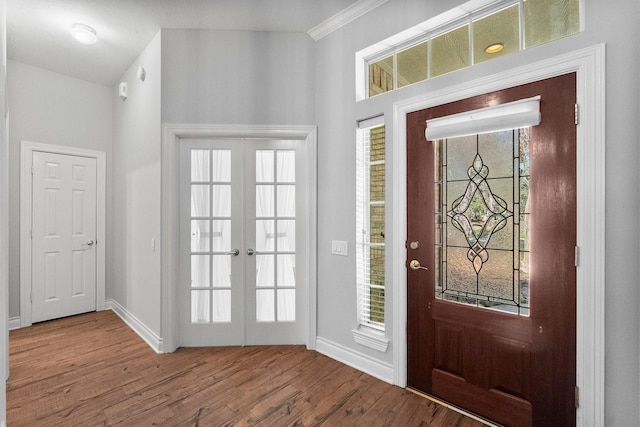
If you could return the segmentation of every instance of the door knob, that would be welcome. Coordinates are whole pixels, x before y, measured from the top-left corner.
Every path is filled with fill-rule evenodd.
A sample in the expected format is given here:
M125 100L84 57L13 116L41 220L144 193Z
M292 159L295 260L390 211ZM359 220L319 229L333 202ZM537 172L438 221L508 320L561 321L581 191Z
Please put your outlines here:
M229 255L238 256L240 252L238 249L233 249L232 251L224 253L225 255Z
M428 268L426 267L421 266L420 262L418 260L414 259L415 260L411 260L409 264L409 267L414 270L420 270L418 269L428 270Z
M250 248L247 251L247 255L251 256L255 254L257 252L254 249Z
M83 244L86 244L84 245L90 246L94 245L95 241L94 243L94 240L89 240Z

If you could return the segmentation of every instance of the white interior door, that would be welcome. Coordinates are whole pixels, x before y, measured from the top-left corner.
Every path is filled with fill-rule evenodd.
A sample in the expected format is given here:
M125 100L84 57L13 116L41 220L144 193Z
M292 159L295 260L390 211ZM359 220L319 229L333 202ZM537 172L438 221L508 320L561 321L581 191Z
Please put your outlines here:
M32 158L33 179L32 184L32 323L96 310L96 237L97 189L96 158L91 158L34 151Z
M301 344L305 342L302 304L306 299L306 285L301 278L305 277L306 253L299 231L305 228L304 179L303 157L298 149L302 141L260 140L227 140L212 139L182 141L180 151L180 312L181 346L278 344Z

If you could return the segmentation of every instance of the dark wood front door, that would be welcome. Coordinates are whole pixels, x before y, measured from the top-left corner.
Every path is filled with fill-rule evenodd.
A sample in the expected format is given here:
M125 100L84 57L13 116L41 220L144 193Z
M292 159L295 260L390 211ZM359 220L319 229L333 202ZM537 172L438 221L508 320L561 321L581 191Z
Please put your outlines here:
M575 123L576 75L568 74L407 114L407 170L408 386L439 398L498 423L511 426L575 426L576 342L576 128ZM426 141L425 134L427 120L528 98L540 96L541 124L492 134L472 135L449 140ZM511 173L499 150L511 146ZM410 260L417 260L423 268L411 269Z

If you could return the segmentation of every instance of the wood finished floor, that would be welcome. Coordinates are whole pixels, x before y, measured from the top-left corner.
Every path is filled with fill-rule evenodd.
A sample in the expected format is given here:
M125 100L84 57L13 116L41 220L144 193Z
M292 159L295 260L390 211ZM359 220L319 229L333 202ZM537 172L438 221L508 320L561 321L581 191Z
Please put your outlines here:
M43 323L10 332L10 379L7 389L7 426L317 426L443 426L480 427L481 423L400 388L388 384L301 346L182 348L171 354L156 354L120 319L111 311L103 311Z

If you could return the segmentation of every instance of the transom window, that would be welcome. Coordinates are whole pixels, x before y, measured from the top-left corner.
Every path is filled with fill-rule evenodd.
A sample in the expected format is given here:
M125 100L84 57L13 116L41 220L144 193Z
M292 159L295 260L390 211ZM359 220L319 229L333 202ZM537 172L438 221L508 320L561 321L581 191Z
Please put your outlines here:
M484 5L470 12L463 5L446 14L430 20L356 54L357 80L362 80L359 99L370 97L400 88L415 83L568 36L580 32L580 0L487 0Z

